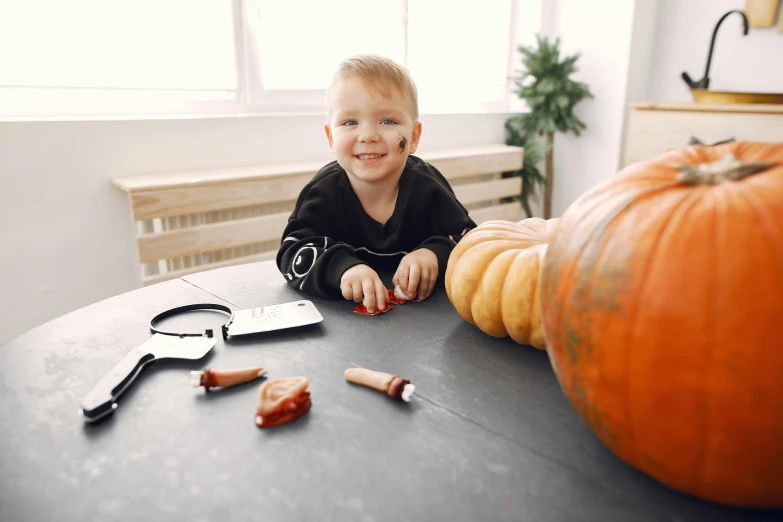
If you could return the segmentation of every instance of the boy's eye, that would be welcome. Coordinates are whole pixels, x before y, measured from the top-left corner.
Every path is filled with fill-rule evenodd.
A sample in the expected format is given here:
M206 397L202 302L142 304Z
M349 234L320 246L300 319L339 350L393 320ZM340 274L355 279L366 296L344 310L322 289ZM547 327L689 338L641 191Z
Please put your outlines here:
M390 118L386 118L381 121L382 124L387 124L385 125L393 124L397 124L397 121L394 120Z
M356 124L358 123L354 120L344 120L346 121L342 122L342 125L347 126L357 125Z

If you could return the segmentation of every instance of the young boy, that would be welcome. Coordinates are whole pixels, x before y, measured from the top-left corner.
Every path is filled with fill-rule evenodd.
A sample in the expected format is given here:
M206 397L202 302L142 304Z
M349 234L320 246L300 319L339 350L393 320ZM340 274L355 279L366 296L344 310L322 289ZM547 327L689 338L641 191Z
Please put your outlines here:
M376 270L395 270L392 282L410 298L427 299L436 284L442 285L450 252L465 233L476 226L446 180L434 167L414 156L421 136L416 88L407 70L389 59L372 55L363 55L349 58L341 64L327 92L328 121L325 125L326 138L337 160L322 167L301 192L283 235L277 258L278 267L290 285L311 294L363 302L370 313L389 307L389 295Z

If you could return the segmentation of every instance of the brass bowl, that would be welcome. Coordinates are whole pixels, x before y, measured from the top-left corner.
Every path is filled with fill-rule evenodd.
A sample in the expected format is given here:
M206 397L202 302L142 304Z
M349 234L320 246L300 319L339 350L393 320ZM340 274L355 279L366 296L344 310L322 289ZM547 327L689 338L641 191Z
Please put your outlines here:
M720 91L711 91L707 89L690 89L696 103L729 104L783 104L783 93L760 93L742 92Z

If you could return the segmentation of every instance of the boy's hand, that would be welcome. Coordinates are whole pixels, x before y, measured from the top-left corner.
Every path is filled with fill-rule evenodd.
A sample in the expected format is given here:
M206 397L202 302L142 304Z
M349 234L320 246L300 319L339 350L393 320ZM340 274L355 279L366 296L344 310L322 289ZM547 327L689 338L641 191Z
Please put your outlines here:
M398 268L393 278L393 285L399 285L402 291L411 299L418 297L418 299L422 300L430 296L435 285L438 275L438 259L434 252L426 248L421 248L408 254L402 259Z
M352 267L344 272L341 278L340 287L343 297L348 300L352 300L356 302L363 302L368 312L373 313L378 309L382 311L386 309L389 305L389 294L388 290L384 285L375 271L367 265L361 264Z

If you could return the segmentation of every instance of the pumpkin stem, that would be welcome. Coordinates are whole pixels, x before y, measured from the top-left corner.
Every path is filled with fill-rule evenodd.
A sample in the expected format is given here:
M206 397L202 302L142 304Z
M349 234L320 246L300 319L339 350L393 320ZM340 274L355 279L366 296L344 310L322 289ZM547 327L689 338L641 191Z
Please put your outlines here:
M690 185L718 184L728 181L738 181L769 168L773 166L773 163L746 163L737 159L734 154L728 153L721 158L711 163L703 163L696 165L689 165L683 164L677 165L679 172L677 175L677 180Z

